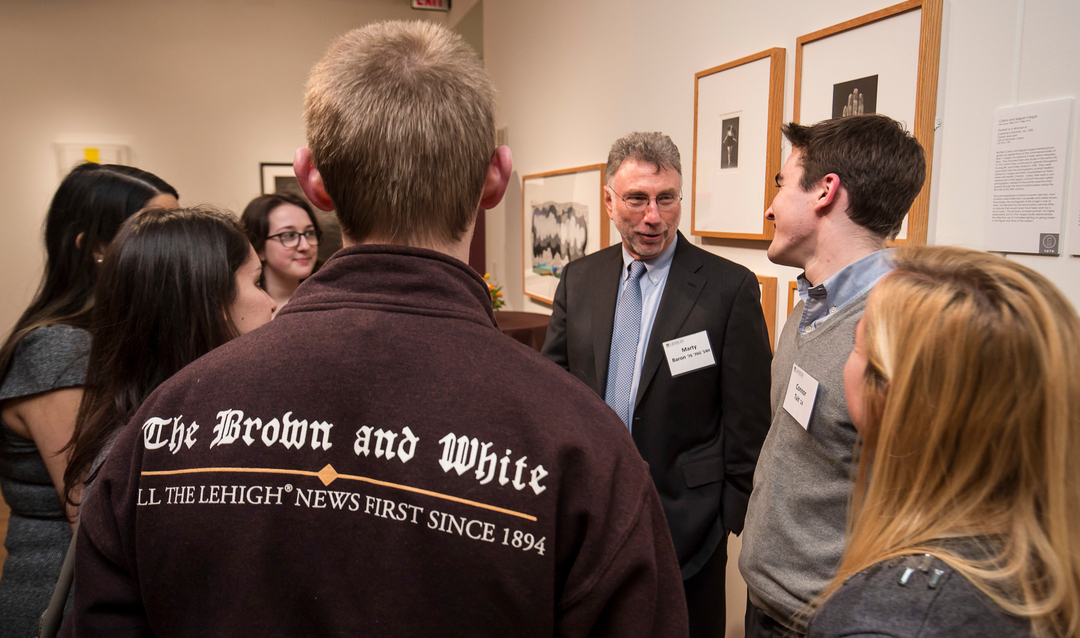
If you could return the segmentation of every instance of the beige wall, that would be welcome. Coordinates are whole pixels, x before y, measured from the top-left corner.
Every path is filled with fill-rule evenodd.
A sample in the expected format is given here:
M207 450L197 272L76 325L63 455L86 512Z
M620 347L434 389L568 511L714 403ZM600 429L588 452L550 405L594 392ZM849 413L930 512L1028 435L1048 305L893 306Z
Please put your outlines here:
M477 0L458 0L451 15L411 11L406 0L43 0L32 2L0 1L0 212L0 330L7 331L33 294L42 266L40 230L46 207L59 181L53 142L121 142L131 146L134 163L174 184L184 204L211 203L237 211L259 191L258 162L288 162L303 139L301 115L302 88L308 70L335 35L372 20L390 18L464 22ZM891 4L891 0L771 0L757 3L699 0L663 3L652 0L552 0L545 2L486 0L481 34L486 64L500 91L499 127L507 126L518 175L605 161L611 141L630 130L663 130L682 148L688 173L692 147L693 73L777 45L788 49L784 119L791 119L795 37ZM1080 21L1080 6L1072 0L946 0L939 93L940 101L929 241L981 247L988 199L992 115L997 107L1076 95L1080 86L1080 43L1072 31ZM487 216L488 268L506 288L510 308L550 312L522 295L520 180L511 184L506 203ZM717 241L705 247L779 280L778 330L786 311L786 285L798 272L769 263L761 243ZM1080 263L1075 257L1016 257L1047 275L1080 306ZM1070 191L1065 246L1076 232L1080 193ZM731 592L732 626L741 628L738 590ZM1080 136L1074 112L1073 147ZM1074 149L1071 174L1080 172ZM738 539L730 547L734 565ZM689 235L688 214L681 229Z
M237 212L260 191L259 162L291 162L295 149L303 143L302 98L307 72L336 35L375 19L447 19L443 13L413 11L405 0L45 0L38 2L0 2L0 207L0 329L6 333L30 300L42 270L41 226L49 201L60 180L53 145L57 141L126 143L131 146L134 164L158 175L179 189L182 204L211 203Z
M774 46L787 48L784 118L792 119L796 37L893 4L900 0L771 0L757 3L705 0L662 3L651 0L552 0L545 2L486 1L485 6L485 62L500 92L499 126L508 127L517 176L605 161L611 142L631 130L660 130L669 134L682 151L687 191L692 162L694 73ZM1080 21L1080 4L1072 0L945 0L938 110L942 123L936 134L929 242L982 248L990 182L992 115L998 107L1080 95L1080 42L1071 31ZM503 283L512 309L550 313L550 307L523 297L520 179L501 208L487 215L488 269ZM745 265L759 274L778 277L777 335L786 317L787 284L799 271L769 263L763 242L713 241L706 248ZM1046 275L1080 308L1080 259L1072 257L1015 256ZM1079 232L1080 194L1072 185L1062 245ZM1071 176L1080 176L1076 150L1080 137L1074 105ZM681 231L690 237L689 207L684 205Z
M787 48L784 121L792 119L796 37L893 4L900 0L768 0L757 3L707 0L660 2L653 0L552 0L545 2L485 1L485 62L500 92L499 127L507 126L517 177L501 207L488 213L486 220L488 269L504 286L511 309L549 313L551 309L522 295L522 231L520 175L603 162L613 140L632 130L662 130L670 135L682 151L687 191L692 163L694 73L775 46ZM936 134L929 242L982 248L990 182L992 117L996 108L1080 94L1080 43L1072 32L1080 20L1080 4L1072 0L945 0L938 110L942 123ZM778 277L777 335L786 318L787 284L799 271L769 263L763 242L713 241L704 247L748 267L759 274ZM1014 258L1044 273L1080 308L1080 258L1018 256ZM729 546L728 637L742 636L743 589L735 565L741 543L735 536ZM1079 231L1080 193L1072 184L1063 245ZM1078 121L1074 108L1071 175L1080 175ZM685 206L680 230L690 237L689 207Z

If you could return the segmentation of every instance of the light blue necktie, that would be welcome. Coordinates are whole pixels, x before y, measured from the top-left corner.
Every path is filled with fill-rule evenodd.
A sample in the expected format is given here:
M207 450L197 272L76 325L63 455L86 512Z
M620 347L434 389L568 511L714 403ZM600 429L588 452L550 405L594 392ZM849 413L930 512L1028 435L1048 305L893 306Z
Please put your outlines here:
M640 279L647 269L642 261L634 260L629 266L629 274L619 302L614 323L609 361L605 400L608 405L613 408L627 426L630 427L629 419L633 378L641 327L643 301L640 285Z

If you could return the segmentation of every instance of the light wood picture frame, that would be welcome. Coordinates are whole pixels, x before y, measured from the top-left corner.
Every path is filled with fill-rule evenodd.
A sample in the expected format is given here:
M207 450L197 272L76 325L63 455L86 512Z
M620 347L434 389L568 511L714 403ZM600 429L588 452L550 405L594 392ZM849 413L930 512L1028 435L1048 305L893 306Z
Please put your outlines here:
M778 189L774 178L781 166L781 132L786 52L785 48L773 48L695 73L694 130L693 164L691 186L691 234L716 238L769 240L773 238L774 225L763 217Z
M798 37L796 43L793 121L809 125L830 117L843 116L849 111L883 113L904 124L924 148L926 160L926 179L905 220L905 225L894 244L925 245L929 219L929 201L938 83L943 0L910 0Z
M767 327L771 349L775 348L776 311L777 299L777 278L773 277L757 275L757 279L760 287L762 309Z
M787 303L787 316L790 317L798 298L798 286L797 281L789 281Z
M584 166L522 176L523 254L523 289L525 295L543 303L552 303L562 270L570 261L609 246L610 228L603 201L606 167L605 163Z

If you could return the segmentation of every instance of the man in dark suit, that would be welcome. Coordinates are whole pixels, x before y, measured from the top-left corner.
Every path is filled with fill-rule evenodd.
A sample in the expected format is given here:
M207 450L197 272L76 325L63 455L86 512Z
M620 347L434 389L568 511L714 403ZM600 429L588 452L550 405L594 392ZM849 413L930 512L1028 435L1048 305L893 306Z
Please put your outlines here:
M769 391L771 351L761 307L758 282L750 270L694 246L677 231L681 213L681 163L678 150L669 137L660 133L633 133L614 143L607 162L605 205L622 238L621 244L571 262L561 275L543 354L579 378L606 400L627 424L659 490L681 567L690 615L691 635L722 636L724 632L726 544L728 531L741 532L758 454L770 423Z

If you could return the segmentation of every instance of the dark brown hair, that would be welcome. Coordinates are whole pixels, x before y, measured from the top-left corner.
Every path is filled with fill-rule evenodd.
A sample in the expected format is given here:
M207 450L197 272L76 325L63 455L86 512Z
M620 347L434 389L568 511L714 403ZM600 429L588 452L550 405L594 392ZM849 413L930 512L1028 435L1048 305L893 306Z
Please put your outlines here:
M800 186L806 192L828 174L836 174L848 193L850 219L880 236L894 238L901 228L903 219L925 181L926 165L924 152L919 142L896 121L882 115L861 115L826 120L810 126L803 126L793 122L783 126L783 133L793 147L802 153L800 164L804 171Z
M305 199L291 193L276 193L262 195L252 200L245 208L240 217L240 225L258 254L262 252L265 245L269 231L269 214L281 205L294 205L305 211L316 231L321 231L317 218L311 207Z
M161 383L199 357L238 335L227 310L238 294L235 274L252 253L250 244L233 216L207 208L183 209L148 209L132 217L121 229L105 255L96 291L91 332L93 336L86 385L71 444L72 454L64 476L66 497L71 503L73 488L94 478L88 474L94 461L115 431L125 425L149 394Z
M95 251L112 240L123 222L157 196L163 194L178 196L174 188L153 174L128 166L85 163L75 167L62 181L50 205L44 224L44 239L46 258L45 270L35 297L19 319L0 350L0 380L6 375L16 348L23 337L36 328L52 324L64 324L82 328L89 327L94 287L98 272Z

